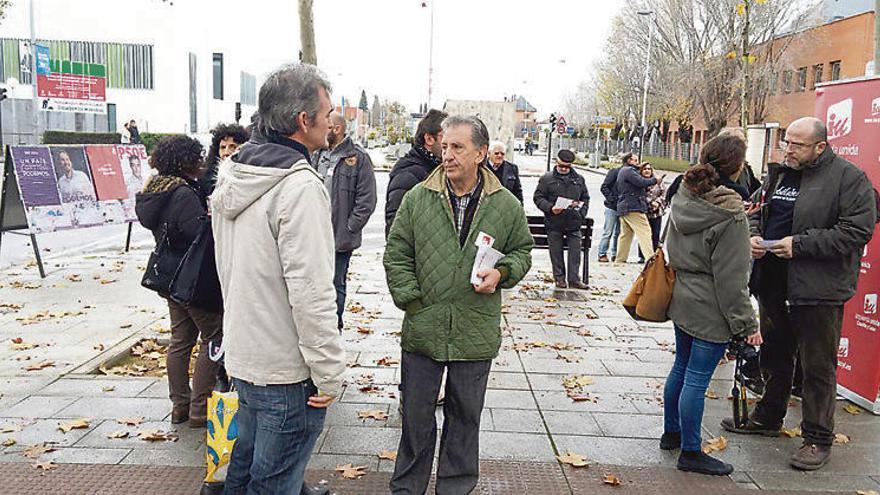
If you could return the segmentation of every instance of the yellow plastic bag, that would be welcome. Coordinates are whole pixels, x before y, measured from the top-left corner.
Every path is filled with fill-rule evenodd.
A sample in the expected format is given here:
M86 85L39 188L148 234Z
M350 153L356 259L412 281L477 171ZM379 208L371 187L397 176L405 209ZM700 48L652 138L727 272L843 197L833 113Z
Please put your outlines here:
M237 392L220 392L214 391L208 401L207 443L206 452L207 471L205 482L210 483L225 481L231 457L233 447L238 435L238 428L236 419L238 408L238 397Z

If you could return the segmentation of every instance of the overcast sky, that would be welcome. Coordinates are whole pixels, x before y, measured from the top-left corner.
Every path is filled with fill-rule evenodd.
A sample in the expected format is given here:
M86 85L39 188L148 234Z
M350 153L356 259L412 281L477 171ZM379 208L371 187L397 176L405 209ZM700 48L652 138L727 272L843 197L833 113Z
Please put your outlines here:
M611 25L611 19L622 6L623 0L434 0L434 74L432 105L440 107L445 99L500 99L509 94L522 94L544 115L559 109L563 96L576 88L578 82L589 77L594 60L603 55L603 44ZM366 89L370 105L374 94L400 100L414 111L427 99L430 6L421 8L422 0L314 0L317 60L336 86L336 102L343 93L349 98L359 98L361 89Z

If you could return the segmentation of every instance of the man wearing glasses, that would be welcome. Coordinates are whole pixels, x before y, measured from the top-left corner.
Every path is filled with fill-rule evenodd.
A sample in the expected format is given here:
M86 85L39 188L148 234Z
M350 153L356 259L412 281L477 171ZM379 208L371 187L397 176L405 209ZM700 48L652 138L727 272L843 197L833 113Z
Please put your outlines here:
M505 144L500 141L493 141L490 146L489 150L488 163L490 169L501 182L504 187L508 190L523 204L523 196L521 184L517 165L505 160L505 152L506 148Z
M837 359L844 305L855 293L863 247L871 239L877 214L874 191L864 172L834 153L828 144L826 126L818 119L807 117L794 121L787 130L783 164L771 168L764 186L753 196L756 206L750 216L752 256L755 260L750 287L759 300L762 333L761 366L767 378L764 394L746 425L738 428L731 418L722 421L722 428L736 433L778 436L787 411L792 385L796 357L800 359L803 372L803 444L790 460L791 466L803 470L817 470L827 463L834 438L834 418Z

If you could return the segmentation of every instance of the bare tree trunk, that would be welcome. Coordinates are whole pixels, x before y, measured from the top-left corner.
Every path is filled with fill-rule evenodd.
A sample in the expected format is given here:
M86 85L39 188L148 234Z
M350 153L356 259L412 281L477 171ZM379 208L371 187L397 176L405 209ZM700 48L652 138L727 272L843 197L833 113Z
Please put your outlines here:
M751 0L744 0L743 24L742 37L742 52L741 59L743 72L742 77L741 106L741 125L747 140L748 133L749 113L748 111L751 88L750 67L750 54L749 39Z
M310 64L317 65L317 61L313 21L313 0L299 0L300 33L301 43L301 52L300 54L301 62Z

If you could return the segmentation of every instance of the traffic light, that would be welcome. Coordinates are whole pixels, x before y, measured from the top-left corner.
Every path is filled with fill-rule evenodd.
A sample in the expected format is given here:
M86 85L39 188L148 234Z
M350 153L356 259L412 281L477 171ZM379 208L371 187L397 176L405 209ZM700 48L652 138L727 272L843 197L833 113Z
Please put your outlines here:
M0 88L0 101L2 101L8 98L7 93L7 89L5 88Z
M236 102L235 105L234 115L234 119L237 124L240 120L242 115L241 104L240 102Z

